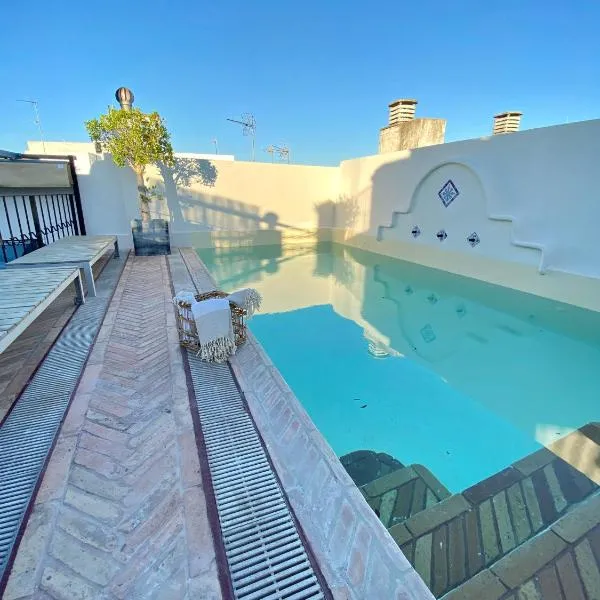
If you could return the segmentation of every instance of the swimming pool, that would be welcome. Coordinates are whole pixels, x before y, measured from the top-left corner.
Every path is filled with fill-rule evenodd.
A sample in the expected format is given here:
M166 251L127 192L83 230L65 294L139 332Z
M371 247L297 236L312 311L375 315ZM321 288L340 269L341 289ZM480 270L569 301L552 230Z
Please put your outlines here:
M197 251L223 290L231 290L246 286L256 287L264 296L263 310L250 322L250 327L338 456L362 449L388 453L404 464L424 464L452 493L464 489L578 427L600 418L600 314L421 266L338 245L321 245L317 248L281 250L277 245Z

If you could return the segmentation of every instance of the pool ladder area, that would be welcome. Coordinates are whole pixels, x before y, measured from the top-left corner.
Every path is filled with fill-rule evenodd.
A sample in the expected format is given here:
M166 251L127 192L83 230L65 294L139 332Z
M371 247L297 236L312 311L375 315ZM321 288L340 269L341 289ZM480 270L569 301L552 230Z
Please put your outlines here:
M391 457L367 451L359 451L342 458L342 462L368 502L436 598L455 600L466 598L490 599L524 597L547 600L595 597L600 579L600 489L597 483L552 451L543 448L458 494L452 494L422 465L413 465L406 467ZM564 438L563 447L582 448L581 435L588 438L587 471L599 474L594 464L600 454L600 424L590 424ZM564 591L563 596L547 592L558 586ZM510 575L515 572L515 564L519 564L520 579ZM494 590L505 590L499 595L494 595ZM382 463L377 467L374 456Z

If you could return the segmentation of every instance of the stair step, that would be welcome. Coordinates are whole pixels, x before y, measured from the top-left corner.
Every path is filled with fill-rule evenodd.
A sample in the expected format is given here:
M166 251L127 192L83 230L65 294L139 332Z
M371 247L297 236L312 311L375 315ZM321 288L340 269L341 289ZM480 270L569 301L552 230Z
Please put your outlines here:
M501 590L507 588L490 583L496 576L492 569L507 557L534 539L543 535L550 543L560 536L561 527L569 526L576 536L582 528L600 521L600 512L589 515L596 504L587 505L583 501L598 493L598 486L586 476L547 449L542 449L459 494L448 497L434 506L412 515L400 525L393 525L388 529L403 551L435 596L439 597L464 584L465 596L452 596L452 600L471 597L486 600L489 595L468 595L466 581L473 580L469 585L474 589L483 584ZM382 483L374 482L369 486L382 488ZM564 548L564 544L559 541L553 548ZM585 523L577 530L578 522Z
M562 598L559 590L562 585L566 599L584 598L583 590L587 591L589 598L597 597L600 590L600 492L596 491L593 495L574 507L551 526L530 539L472 578L443 596L443 600L498 600L502 598L530 598L536 600L552 600Z
M360 487L389 473L404 468L404 466L401 462L389 455L384 453L378 453L368 450L359 450L345 455L340 458L342 464L356 485Z
M414 515L423 511L451 495L448 491L427 468L421 465L412 465L387 474L359 488L368 503L378 515L383 524L387 527L392 527L402 523Z

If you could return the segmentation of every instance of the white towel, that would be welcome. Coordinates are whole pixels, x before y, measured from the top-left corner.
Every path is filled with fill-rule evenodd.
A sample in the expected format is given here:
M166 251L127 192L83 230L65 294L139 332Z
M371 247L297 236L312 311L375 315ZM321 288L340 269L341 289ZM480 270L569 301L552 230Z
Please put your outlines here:
M225 362L236 350L233 331L229 301L225 299L211 299L193 303L191 309L196 324L200 348L198 354L202 360L214 362Z
M179 291L173 299L173 303L177 306L179 302L185 302L191 305L195 300L195 296L194 292L186 290L181 290L183 291Z
M250 319L256 311L260 309L262 298L260 294L257 290L250 288L245 288L232 293L228 297L229 301L246 310L248 320Z

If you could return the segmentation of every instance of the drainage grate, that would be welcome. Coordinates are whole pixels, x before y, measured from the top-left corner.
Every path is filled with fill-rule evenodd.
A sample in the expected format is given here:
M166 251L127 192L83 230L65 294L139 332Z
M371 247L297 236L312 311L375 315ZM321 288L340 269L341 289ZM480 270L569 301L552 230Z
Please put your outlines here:
M111 259L100 276L101 288L95 298L88 298L85 304L79 307L59 337L0 429L0 582L37 481L80 375L91 346L101 323L124 265L124 260Z
M190 368L209 464L225 549L236 599L241 600L313 600L326 598L310 562L279 484L268 460L253 422L247 412L228 365L204 363L192 353L188 352Z

